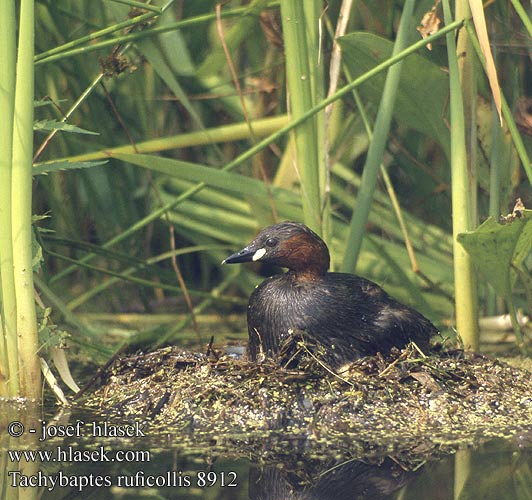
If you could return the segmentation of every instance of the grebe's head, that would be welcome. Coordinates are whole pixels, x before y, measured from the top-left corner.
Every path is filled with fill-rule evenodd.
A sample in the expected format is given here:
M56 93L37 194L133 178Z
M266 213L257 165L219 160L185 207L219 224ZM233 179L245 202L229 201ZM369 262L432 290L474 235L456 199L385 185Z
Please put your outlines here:
M243 249L225 259L222 263L229 264L256 261L267 263L290 269L302 277L311 278L322 276L328 271L330 260L329 253L326 245L320 237L306 226L299 223L287 221L282 223L270 226L261 231L258 236Z

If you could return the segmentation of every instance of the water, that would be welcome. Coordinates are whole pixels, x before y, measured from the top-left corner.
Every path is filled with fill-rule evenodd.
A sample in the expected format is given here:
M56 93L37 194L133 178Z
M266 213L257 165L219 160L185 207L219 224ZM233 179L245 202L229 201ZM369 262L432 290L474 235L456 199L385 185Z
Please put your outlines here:
M522 430L509 439L487 442L477 447L457 451L452 448L416 451L416 456L399 448L388 451L391 458L378 455L349 457L350 443L346 442L343 451L332 449L326 454L314 452L312 440L299 439L291 441L281 434L274 441L267 437L247 440L241 437L213 439L210 446L194 448L192 436L186 435L187 445L183 445L183 433L170 429L154 435L140 424L132 422L113 426L97 415L76 409L45 412L39 409L3 404L0 418L1 446L1 498L75 499L80 498L115 499L158 498L181 499L283 499L425 499L498 499L532 499L532 431ZM275 453L279 441L286 438L284 454ZM434 453L438 458L423 459ZM19 451L25 459L17 460Z

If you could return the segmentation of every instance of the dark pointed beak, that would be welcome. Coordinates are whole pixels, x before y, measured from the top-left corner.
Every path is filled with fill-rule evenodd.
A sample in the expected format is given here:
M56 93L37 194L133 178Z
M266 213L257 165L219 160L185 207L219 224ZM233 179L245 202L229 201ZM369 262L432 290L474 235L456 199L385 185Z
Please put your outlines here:
M222 261L222 264L230 264L247 262L251 262L254 254L255 254L255 249L249 246L248 246L238 252L231 255Z

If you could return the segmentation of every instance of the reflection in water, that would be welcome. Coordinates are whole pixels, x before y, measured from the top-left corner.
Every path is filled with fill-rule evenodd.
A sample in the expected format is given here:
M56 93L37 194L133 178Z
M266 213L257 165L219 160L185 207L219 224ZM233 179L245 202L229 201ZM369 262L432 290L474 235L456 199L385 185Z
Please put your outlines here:
M40 409L9 404L0 406L0 499L38 498L56 500L71 498L123 499L148 498L227 500L315 500L388 499L417 500L424 497L433 500L530 500L532 488L532 433L522 432L510 439L488 443L478 448L447 455L438 460L395 451L395 457L352 460L342 458L351 455L360 457L360 450L347 439L343 450L332 449L323 455L310 440L290 440L281 433L277 440L265 439L257 440L222 438L212 441L211 446L184 445L179 432L169 430L165 436L147 434L139 439L117 439L97 440L85 433L79 439L39 441L39 432L30 433L29 429L41 429L41 420L46 419L49 425L74 426L80 419L88 423L97 419L94 415L71 414L67 411L44 418ZM117 450L149 450L149 460L123 462L109 461L15 461L8 451L19 450L55 450L58 446L75 451L106 449L112 458ZM80 489L76 484L50 489L42 487L11 488L13 477L40 477L56 478L61 475L79 480L93 478L93 483ZM8 434L11 422L21 422L25 431L20 437ZM97 478L108 478L109 487L97 487ZM117 481L120 476L130 478L120 486ZM451 454L454 448L447 444L445 448ZM148 485L147 478L159 481ZM164 483L165 477L175 479ZM430 461L419 468L425 459Z
M14 499L21 498L31 500L39 498L39 489L29 486L24 479L38 475L41 465L39 460L16 460L13 455L9 455L8 450L16 451L27 449L34 449L39 447L39 437L37 432L30 432L40 427L39 417L40 413L38 405L27 405L17 401L0 401L0 499ZM12 488L10 484L20 484L19 488Z
M454 490L454 496L457 500L460 496L463 490L471 471L471 451L466 449L457 451L455 457L455 461Z
M391 460L387 459L380 466L370 465L360 461L352 461L327 469L312 477L308 477L309 470L291 471L282 470L277 466L251 467L249 475L249 499L254 500L320 500L330 498L337 500L378 499L386 499L415 477L416 473L409 473L403 470ZM303 472L307 475L306 479L301 476Z

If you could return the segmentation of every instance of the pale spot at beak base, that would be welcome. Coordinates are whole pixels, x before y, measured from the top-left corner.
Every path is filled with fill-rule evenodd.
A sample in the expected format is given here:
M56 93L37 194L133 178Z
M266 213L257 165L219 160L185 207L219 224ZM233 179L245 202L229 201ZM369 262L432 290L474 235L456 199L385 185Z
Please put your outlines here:
M252 257L252 261L257 261L261 259L266 253L266 249L265 248L261 248L257 250Z

